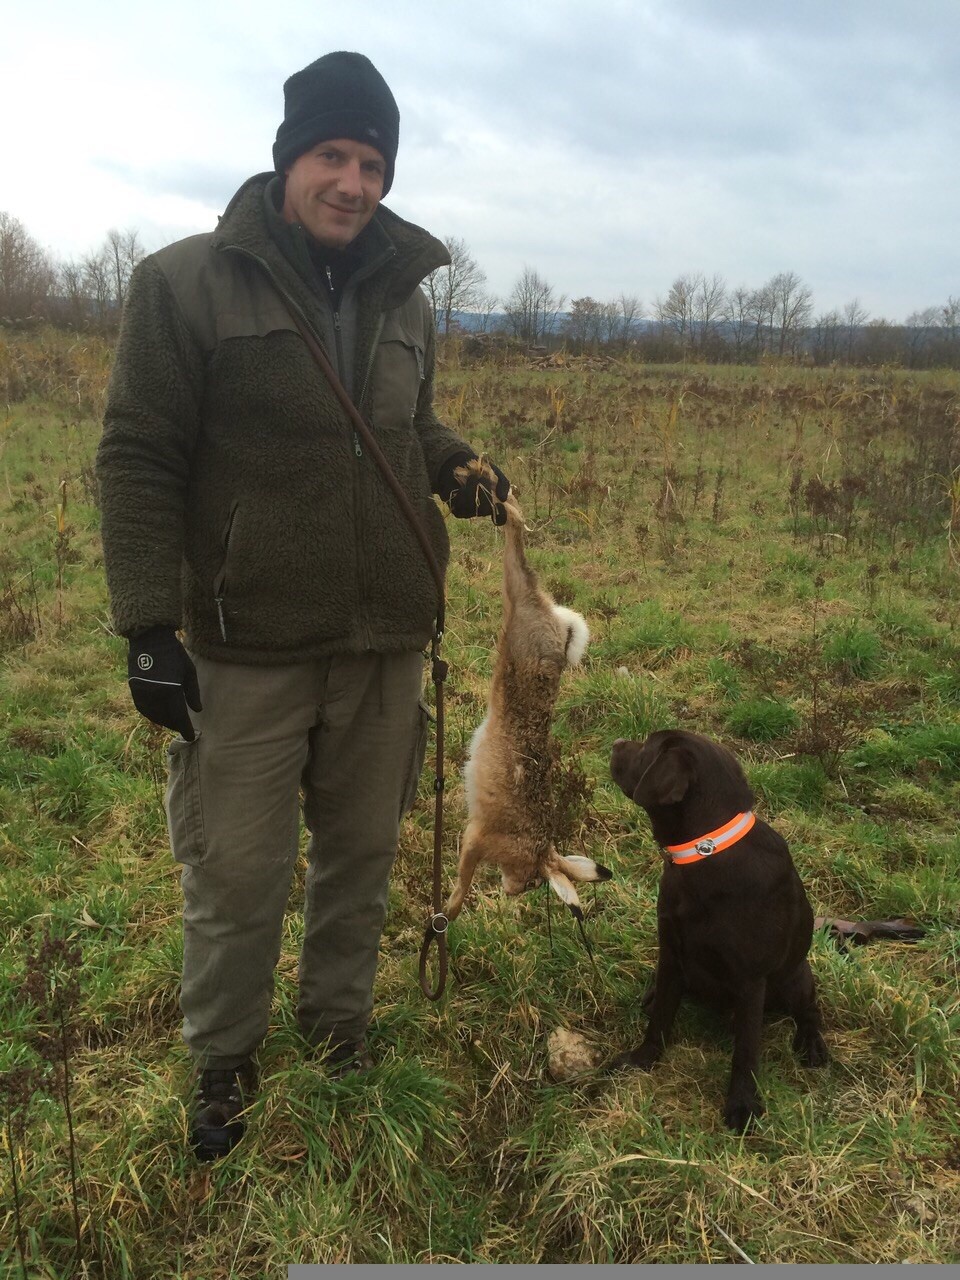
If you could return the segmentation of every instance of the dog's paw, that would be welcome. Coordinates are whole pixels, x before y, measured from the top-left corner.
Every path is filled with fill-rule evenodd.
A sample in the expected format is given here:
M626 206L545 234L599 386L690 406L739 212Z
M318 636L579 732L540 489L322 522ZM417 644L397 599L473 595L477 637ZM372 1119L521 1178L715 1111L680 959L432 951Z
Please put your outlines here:
M801 1065L806 1068L818 1068L829 1064L830 1056L825 1042L820 1032L816 1031L801 1037L799 1033L794 1038L793 1047L798 1056Z
M738 1133L742 1133L756 1120L764 1114L764 1107L758 1096L752 1097L728 1097L723 1110L723 1117L726 1124L730 1129Z
M631 1069L649 1071L653 1068L661 1055L658 1051L641 1046L641 1047L621 1053L609 1061L606 1067L607 1071L619 1071Z

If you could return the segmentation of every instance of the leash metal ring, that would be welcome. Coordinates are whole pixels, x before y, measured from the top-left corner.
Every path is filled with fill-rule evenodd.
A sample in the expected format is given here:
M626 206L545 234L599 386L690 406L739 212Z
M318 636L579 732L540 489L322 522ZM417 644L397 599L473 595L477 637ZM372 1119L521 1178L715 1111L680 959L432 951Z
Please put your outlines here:
M449 920L443 912L433 914L430 921L430 925L434 933L441 936L447 932L449 925Z

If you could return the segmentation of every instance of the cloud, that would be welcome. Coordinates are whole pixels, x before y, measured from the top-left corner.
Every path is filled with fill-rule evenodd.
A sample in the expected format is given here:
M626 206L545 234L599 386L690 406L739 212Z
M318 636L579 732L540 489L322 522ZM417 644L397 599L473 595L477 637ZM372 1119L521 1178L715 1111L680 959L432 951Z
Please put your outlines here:
M760 283L778 270L795 270L814 288L817 308L828 309L859 295L870 309L896 318L960 290L960 255L953 226L960 113L960 59L955 0L795 0L788 6L761 0L602 0L535 4L365 0L362 28L347 6L291 0L268 16L250 0L169 1L163 9L130 7L122 16L103 0L52 0L40 10L21 5L6 21L0 63L0 106L5 120L25 123L5 131L0 203L44 243L67 255L93 247L110 226L139 226L148 245L212 226L237 186L250 174L268 167L287 76L330 48L362 48L383 71L401 106L401 146L391 207L439 233L463 236L497 292L507 292L525 264L535 266L567 296L636 293L650 301L684 271L722 272L730 283Z

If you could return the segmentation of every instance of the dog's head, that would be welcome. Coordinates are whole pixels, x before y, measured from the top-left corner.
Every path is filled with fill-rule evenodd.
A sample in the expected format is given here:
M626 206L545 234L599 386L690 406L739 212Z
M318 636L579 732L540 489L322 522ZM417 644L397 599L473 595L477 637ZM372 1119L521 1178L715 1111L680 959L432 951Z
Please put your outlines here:
M610 764L611 776L624 793L652 816L670 806L689 805L698 800L713 804L732 806L733 811L750 809L755 799L739 762L725 747L702 735L683 730L662 730L651 734L643 743L619 738L613 745Z

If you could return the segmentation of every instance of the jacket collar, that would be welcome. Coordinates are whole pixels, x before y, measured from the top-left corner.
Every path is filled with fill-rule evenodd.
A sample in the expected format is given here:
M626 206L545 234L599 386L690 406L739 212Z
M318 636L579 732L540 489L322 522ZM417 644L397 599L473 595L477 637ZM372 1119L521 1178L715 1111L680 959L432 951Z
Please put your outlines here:
M292 267L300 278L309 280L314 272L305 243L297 246L296 233L278 213L278 199L282 190L282 178L268 171L251 177L237 191L221 217L212 242L215 249L239 248L260 257L273 269L282 273ZM361 266L357 273L365 276L383 269L385 276L384 308L389 310L404 303L428 274L451 260L445 246L424 229L401 218L381 204L356 242ZM304 277L301 254L307 265L308 274Z

